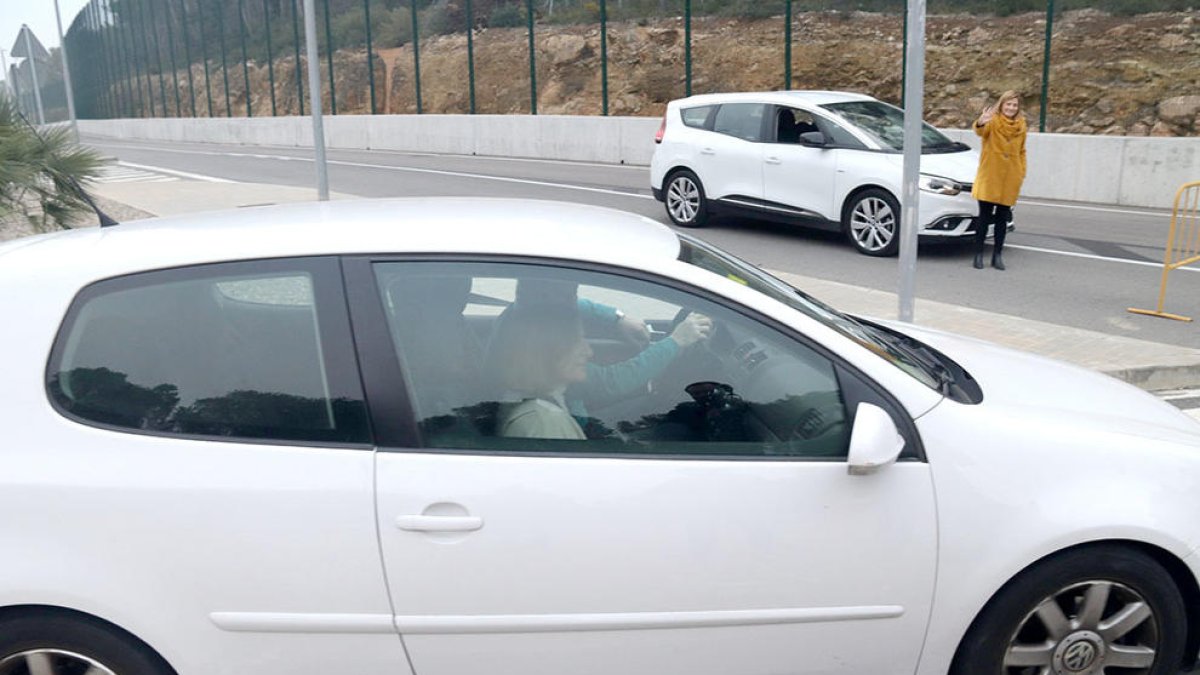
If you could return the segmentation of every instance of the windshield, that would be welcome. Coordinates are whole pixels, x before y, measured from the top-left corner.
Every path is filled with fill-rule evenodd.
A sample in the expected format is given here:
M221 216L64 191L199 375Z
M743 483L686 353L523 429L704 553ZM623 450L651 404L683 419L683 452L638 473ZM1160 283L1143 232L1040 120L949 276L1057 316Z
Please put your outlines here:
M865 132L883 148L899 152L903 150L904 130L904 113L902 109L879 101L854 101L840 103L826 104L821 107L837 114L847 121ZM923 123L921 136L923 152L952 151L968 148L953 141L930 125Z
M943 389L944 379L936 369L909 350L889 333L845 315L750 264L700 241L681 234L680 260L741 284L783 303L849 338L892 364L932 389L939 390Z

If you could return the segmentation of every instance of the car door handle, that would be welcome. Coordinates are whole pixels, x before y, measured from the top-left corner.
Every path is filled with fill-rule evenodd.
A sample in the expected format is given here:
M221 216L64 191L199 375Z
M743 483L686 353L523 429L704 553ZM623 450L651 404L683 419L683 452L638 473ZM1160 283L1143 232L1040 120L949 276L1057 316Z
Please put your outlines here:
M779 157L767 156L764 161L768 164L778 165L783 163Z
M448 516L426 515L403 515L397 517L395 522L397 527L402 530L418 532L469 532L481 529L483 525L483 518L474 516Z
M705 155L714 155L716 154L714 149L710 148L703 148L700 152Z

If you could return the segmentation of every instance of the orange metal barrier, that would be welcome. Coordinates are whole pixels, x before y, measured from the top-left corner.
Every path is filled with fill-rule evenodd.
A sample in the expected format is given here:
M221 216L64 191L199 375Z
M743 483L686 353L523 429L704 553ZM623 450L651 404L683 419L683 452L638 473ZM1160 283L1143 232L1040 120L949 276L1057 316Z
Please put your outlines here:
M1193 321L1190 317L1163 312L1168 275L1170 271L1200 260L1200 181L1186 183L1180 187L1175 197L1170 228L1164 259L1160 294L1156 310L1128 308L1129 312L1154 316L1182 321Z

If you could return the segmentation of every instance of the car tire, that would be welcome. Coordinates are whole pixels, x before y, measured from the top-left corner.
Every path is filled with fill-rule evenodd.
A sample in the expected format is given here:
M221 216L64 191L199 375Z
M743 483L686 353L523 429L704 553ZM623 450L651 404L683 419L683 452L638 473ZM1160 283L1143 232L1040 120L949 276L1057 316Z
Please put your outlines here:
M148 647L132 636L97 620L45 611L35 611L0 619L0 675L27 675L45 672L66 675L175 675L175 671Z
M1014 675L1026 673L1104 673L1121 663L1129 667L1118 668L1123 675L1165 675L1177 673L1181 667L1187 624L1183 600L1170 574L1150 556L1130 548L1104 545L1075 549L1052 557L1021 573L997 593L975 620L958 649L950 670L951 675ZM1128 620L1112 621L1124 612L1130 612Z
M682 169L670 174L664 182L663 199L669 217L674 224L681 227L695 228L704 226L708 219L708 204L703 186L699 178L690 170Z
M859 252L871 256L893 256L898 252L900 237L900 207L895 197L885 190L877 188L870 188L857 193L847 203L843 212L843 228L847 237Z

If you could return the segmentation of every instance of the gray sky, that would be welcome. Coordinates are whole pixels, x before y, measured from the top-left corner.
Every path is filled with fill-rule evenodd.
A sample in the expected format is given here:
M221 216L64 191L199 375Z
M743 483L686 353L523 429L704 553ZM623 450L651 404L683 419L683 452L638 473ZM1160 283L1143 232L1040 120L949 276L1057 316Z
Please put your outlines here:
M3 49L9 66L13 65L13 59L9 56L22 24L28 24L33 33L48 50L57 47L59 43L55 13L55 0L0 0L0 49ZM87 4L87 0L57 0L62 13L63 29L65 33L76 16Z

